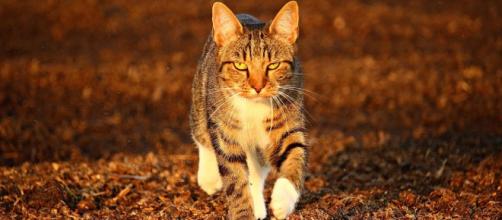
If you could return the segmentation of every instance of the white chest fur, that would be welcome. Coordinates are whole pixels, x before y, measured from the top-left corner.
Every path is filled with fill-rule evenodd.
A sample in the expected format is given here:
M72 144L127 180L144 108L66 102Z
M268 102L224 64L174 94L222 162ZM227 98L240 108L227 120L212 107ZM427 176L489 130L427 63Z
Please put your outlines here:
M234 97L232 101L233 106L235 111L234 114L237 114L242 126L241 134L239 136L239 142L243 145L247 147L252 147L257 146L261 148L265 148L270 142L269 134L266 131L264 120L267 118L272 117L273 112L270 103L267 101L255 101L240 97Z

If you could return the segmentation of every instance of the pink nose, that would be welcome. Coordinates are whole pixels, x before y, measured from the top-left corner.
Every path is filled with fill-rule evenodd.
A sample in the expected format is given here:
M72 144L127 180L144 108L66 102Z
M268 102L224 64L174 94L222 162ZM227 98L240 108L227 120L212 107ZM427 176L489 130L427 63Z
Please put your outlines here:
M252 87L256 92L257 94L258 92L258 95L263 88L263 86L259 85L252 85Z

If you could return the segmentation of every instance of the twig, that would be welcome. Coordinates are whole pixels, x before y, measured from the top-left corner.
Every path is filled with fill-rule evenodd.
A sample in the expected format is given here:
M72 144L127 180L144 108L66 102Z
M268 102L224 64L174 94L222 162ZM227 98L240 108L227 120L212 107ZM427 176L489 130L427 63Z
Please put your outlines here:
M444 159L441 166L437 171L435 174L435 178L440 178L442 175L444 171L446 163L448 159Z
M107 202L109 205L113 205L117 203L116 202L124 197L131 191L132 185L133 184L128 184L125 188L118 193L117 196L116 196Z
M116 174L112 174L110 175L115 176L122 179L130 179L141 180L143 181L148 179L152 176L149 175L147 176L133 175L126 175Z

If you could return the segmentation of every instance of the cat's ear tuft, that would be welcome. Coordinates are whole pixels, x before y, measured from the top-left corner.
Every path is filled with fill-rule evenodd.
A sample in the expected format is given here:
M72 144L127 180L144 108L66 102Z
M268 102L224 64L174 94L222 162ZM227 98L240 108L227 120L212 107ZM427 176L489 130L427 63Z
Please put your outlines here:
M243 28L236 16L234 14L227 6L220 2L216 2L213 4L212 11L213 35L214 40L218 46L222 46L231 41L236 39L239 35L243 34Z
M296 1L290 1L284 5L275 17L272 22L269 28L269 32L274 36L291 44L295 43L299 33L299 10L298 5Z

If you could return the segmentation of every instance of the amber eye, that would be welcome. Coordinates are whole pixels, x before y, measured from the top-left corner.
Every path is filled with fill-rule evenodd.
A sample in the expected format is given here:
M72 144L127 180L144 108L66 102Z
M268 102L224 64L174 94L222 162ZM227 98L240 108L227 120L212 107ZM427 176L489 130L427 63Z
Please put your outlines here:
M272 63L267 66L268 71L269 70L273 70L276 69L280 66L280 62L275 62L277 63Z
M239 70L243 71L248 69L247 65L245 63L235 62L233 64L236 69Z

